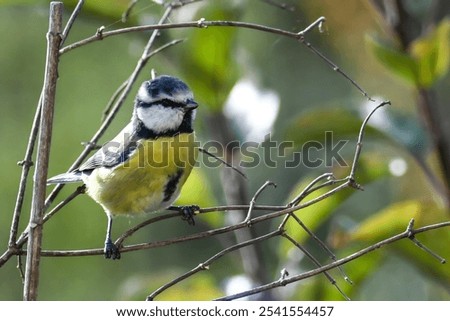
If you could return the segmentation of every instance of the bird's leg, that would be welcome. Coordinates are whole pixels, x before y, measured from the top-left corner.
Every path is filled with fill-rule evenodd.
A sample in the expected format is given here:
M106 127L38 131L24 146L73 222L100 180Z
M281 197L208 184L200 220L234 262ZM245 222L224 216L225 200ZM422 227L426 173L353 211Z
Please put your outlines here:
M191 205L187 206L172 206L168 207L168 210L172 210L180 212L182 215L182 219L187 221L189 225L195 225L195 222L194 217L196 213L196 212L200 210L200 207L196 205Z
M113 219L111 215L107 215L108 219L107 231L106 236L104 251L105 258L109 259L112 258L113 260L118 259L120 259L120 254L119 250L116 245L112 242L111 238L112 224Z

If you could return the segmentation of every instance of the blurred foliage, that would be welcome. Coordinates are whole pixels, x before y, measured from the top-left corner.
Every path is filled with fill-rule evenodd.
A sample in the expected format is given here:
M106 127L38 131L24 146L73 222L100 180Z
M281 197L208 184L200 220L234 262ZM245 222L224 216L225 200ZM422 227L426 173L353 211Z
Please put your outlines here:
M404 80L411 84L426 88L430 87L440 78L444 76L448 73L450 58L450 19L444 19L434 30L427 35L415 40L411 45L407 53L399 50L392 46L388 45L376 40L372 37L368 37L367 40L369 47L380 62L384 64L389 71L399 76Z
M414 41L408 53L399 52L377 23L375 15L363 1L348 0L345 6L337 2L309 0L287 1L296 10L287 11L258 0L226 1L205 1L180 8L171 18L172 22L196 20L200 18L249 21L293 31L301 30L320 15L327 18L326 33L310 32L308 40L349 74L372 96L392 100L393 106L375 113L367 129L356 177L366 191L346 190L296 213L302 221L333 249L338 257L343 257L375 242L405 229L409 220L415 217L416 227L449 219L449 212L424 169L424 162L432 169L439 168L427 143L429 135L420 125L410 84L434 88L439 104L446 106L450 98L449 55L449 19L443 19L433 30ZM296 148L309 141L323 142L326 131L332 131L334 141L348 141L341 153L347 164L351 164L360 123L374 104L367 102L351 84L303 46L293 40L254 31L227 27L161 31L157 45L179 37L187 40L151 59L138 82L149 78L151 67L161 74L174 74L187 81L201 104L197 126L199 139L204 142L212 135L205 124L207 113L223 111L230 91L240 79L249 79L260 86L277 92L280 98L280 109L272 129L273 139L292 141ZM20 171L15 163L23 157L43 78L48 1L4 0L0 2L0 27L4 30L0 55L0 94L3 100L3 113L0 123L0 144L8 153L0 153L2 183L0 187L0 246L6 248ZM152 291L196 266L235 241L231 234L127 254L118 262L108 262L101 257L43 258L39 294L41 300L141 300ZM112 37L75 50L61 57L49 175L64 172L81 151L80 142L88 141L98 126L104 108L115 89L128 77L141 53L150 32ZM347 284L337 271L331 271L340 287L353 299L375 300L386 299L449 300L450 267L441 264L406 239L346 264L344 268L354 285ZM106 219L101 208L86 196L79 196L45 225L43 245L44 249L76 249L100 247L103 241ZM113 5L106 1L87 1L66 43L90 36L103 24L107 31L131 25L157 22L164 8L154 1L140 0L125 24L120 17L129 4L128 0L116 0ZM349 166L309 168L302 163L295 168L269 167L263 164L246 170L250 195L266 180L277 182L278 188L261 194L258 203L277 205L288 203L316 176L332 171L337 178L348 176ZM225 256L206 270L188 279L156 298L163 300L207 300L224 294L226 282L231 276L243 273L241 257L234 253ZM225 198L219 181L220 169L201 166L194 170L182 191L178 204L222 205ZM163 240L223 226L223 212L200 215L194 228L178 219L162 222L139 231L126 244ZM278 238L263 243L264 262L270 269L269 279L278 277L280 269L287 267L291 275L315 267L300 252L284 239ZM322 274L272 292L286 300L343 300L342 296ZM21 300L22 285L14 259L0 269L0 300ZM417 238L448 260L450 234L448 228L420 234ZM292 220L287 227L289 234L307 247L322 262L329 262L325 253ZM132 105L130 96L102 141L111 137L129 121ZM145 217L116 220L114 232L118 234L154 214ZM390 168L393 159L402 159L406 165L405 173L397 174ZM277 227L279 220L254 226L260 235ZM26 226L31 198L28 192L20 227ZM65 21L76 0L65 0ZM67 186L57 200L63 200L76 186ZM281 163L291 156L282 154L276 160ZM229 119L231 127L237 131L240 126L231 126L240 119ZM258 149L261 160L265 155Z
M229 93L238 79L238 67L233 58L235 51L235 42L238 29L234 28L210 28L207 33L195 32L188 35L189 41L180 50L179 55L185 59L177 61L177 68L183 73L183 77L189 84L203 106L213 111L220 111L224 106ZM199 10L196 16L203 17L207 17L208 20L229 20L240 21L241 10L231 2L221 1L212 6L207 6ZM204 86L206 82L209 86Z

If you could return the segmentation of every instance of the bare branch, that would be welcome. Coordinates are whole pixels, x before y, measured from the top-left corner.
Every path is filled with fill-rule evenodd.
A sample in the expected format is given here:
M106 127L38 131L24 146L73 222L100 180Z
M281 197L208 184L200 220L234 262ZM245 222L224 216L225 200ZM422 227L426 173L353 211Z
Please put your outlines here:
M354 260L373 251L377 250L384 246L405 238L410 238L410 231L406 230L406 231L381 241L365 248L346 257L324 266L290 277L278 280L268 284L246 291L232 295L219 298L215 300L234 300L251 295L296 282L319 274ZM450 226L450 221L440 223L431 225L430 225L414 230L414 235L430 230L442 228Z
M68 21L62 33L61 38L62 38L60 46L62 46L67 38L68 35L76 19L81 11L82 8L84 4L85 0L79 0Z
M386 105L391 105L390 101L383 101L370 112L364 120L359 133L355 151L354 158L349 176L349 180L353 182L355 181L355 174L358 163L362 148L362 143L364 136L366 126L369 120L374 113L380 108ZM354 186L355 187L359 188L359 184Z
M272 187L276 188L276 184L270 181L266 181L257 191L253 197L250 203L250 205L245 219L244 220L245 223L250 224L250 221L253 208L256 204L256 201L259 196L263 191L263 190L269 186L274 186Z
M327 180L334 179L334 177L332 173L324 173L316 178L307 185L298 196L291 201L288 205L289 206L294 206L298 204L303 198L307 196L312 187L313 187L319 182L325 179Z
M201 271L205 270L209 270L209 266L213 263L218 260L225 255L229 253L237 250L244 247L255 244L255 243L264 241L266 240L282 234L282 231L277 230L259 237L246 241L236 244L225 249L219 252L202 263L201 263L195 268L182 275L161 287L159 288L148 296L147 297L147 301L153 301L155 297L174 285L191 276Z
M322 266L318 260L303 246L286 233L283 233L282 236L286 238L288 240L310 259L317 267L321 267ZM350 299L340 288L337 284L335 280L328 272L329 271L323 271L324 274L333 286L335 286L338 291L342 294L345 299L349 301Z
M108 37L134 32L138 32L152 30L190 28L226 27L233 27L257 30L260 31L284 36L295 39L301 42L315 54L325 62L335 71L342 75L345 78L369 100L374 101L361 86L356 83L353 79L334 63L308 42L305 40L305 35L313 29L317 27L321 30L325 20L324 16L318 19L301 31L296 33L280 29L252 23L236 21L208 21L203 18L193 22L172 23L157 25L148 25L124 28L111 31L98 33L88 38L79 41L65 47L60 50L60 53L63 54L74 49L88 44L93 42L102 40Z
M34 179L32 206L29 225L29 230L24 290L23 295L25 300L36 300L38 291L40 258L42 235L42 227L45 208L45 202L46 184L52 131L53 115L55 101L58 64L59 60L59 50L61 41L62 23L62 14L63 6L61 2L50 2L50 13L49 30L47 34L47 53L42 105L42 112L39 135L36 168Z
M29 171L33 163L32 159L37 136L38 135L41 118L42 92L36 109L36 110L26 150L24 159L18 163L22 167L22 171L20 179L19 186L12 221L10 232L9 243L9 247L15 247L17 239L18 227L22 210L26 189Z
M114 36L129 33L153 30L193 28L224 27L234 27L250 29L289 37L298 40L302 40L307 32L301 31L297 33L283 30L262 25L251 23L236 21L208 21L204 19L201 19L197 21L177 23L173 23L150 25L137 26L118 29L112 31L102 32L101 37L96 34L92 36L74 43L65 47L60 50L61 55L79 47ZM322 16L311 25L317 26L320 22L326 20ZM309 25L305 30L309 31L311 29Z
M415 232L413 228L414 224L414 219L411 219L406 230L409 234L408 238L416 245L423 250L435 258L440 261L441 264L445 264L446 260L440 256L424 245L415 238Z

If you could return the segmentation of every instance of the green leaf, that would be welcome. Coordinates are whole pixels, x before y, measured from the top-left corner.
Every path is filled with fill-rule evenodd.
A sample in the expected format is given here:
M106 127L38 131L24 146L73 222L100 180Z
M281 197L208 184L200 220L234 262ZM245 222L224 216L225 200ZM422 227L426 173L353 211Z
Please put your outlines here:
M429 87L433 85L436 80L443 76L448 72L450 57L450 19L444 19L436 29L428 35L418 39L412 43L410 51L412 56L417 61L418 67L418 76L419 84L424 87Z
M355 230L350 233L348 240L350 242L358 241L368 244L372 244L404 231L412 217L414 219L416 228L427 225L448 220L449 211L439 207L434 203L414 199L396 203L376 213L359 225ZM390 245L409 259L426 272L435 276L444 277L445 280L450 283L450 269L444 265L439 263L435 258L421 250L409 240L404 240ZM416 235L416 238L425 245L440 255L448 258L448 244L450 244L450 232L449 228L442 228Z
M419 82L418 70L418 66L416 61L411 57L407 54L397 49L380 42L373 37L367 35L366 40L366 44L371 52L373 53L379 62L383 65L390 71L404 80L408 83L414 85Z

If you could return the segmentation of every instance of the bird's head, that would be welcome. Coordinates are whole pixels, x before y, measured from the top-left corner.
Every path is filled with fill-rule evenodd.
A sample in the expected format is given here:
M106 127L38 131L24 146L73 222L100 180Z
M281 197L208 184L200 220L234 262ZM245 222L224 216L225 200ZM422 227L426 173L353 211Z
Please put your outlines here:
M142 122L145 128L156 135L172 134L178 132L193 132L193 123L198 105L195 101L192 92L186 84L177 78L163 75L149 81L145 81L140 87L135 100L135 117Z

